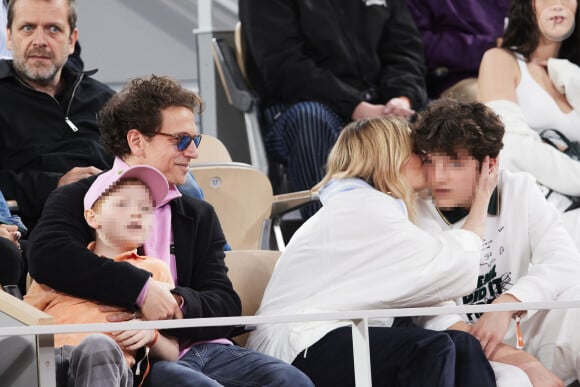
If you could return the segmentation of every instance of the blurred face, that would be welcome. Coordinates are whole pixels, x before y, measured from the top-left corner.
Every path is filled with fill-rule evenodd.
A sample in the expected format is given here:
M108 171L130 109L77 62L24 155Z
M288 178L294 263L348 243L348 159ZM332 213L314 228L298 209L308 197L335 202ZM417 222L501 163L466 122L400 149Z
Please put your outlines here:
M62 67L66 62L69 54L73 52L78 33L76 29L71 32L68 22L68 3L64 0L41 1L37 0L19 0L14 7L14 16L13 23L7 31L8 47L12 52L15 69L22 78L34 87L58 84Z
M159 132L166 134L166 135L156 135L145 140L143 152L143 163L156 168L164 175L170 184L176 185L180 185L185 183L190 161L198 156L197 149L193 141L182 152L178 148L178 139L167 135L188 135L192 136L197 133L195 122L194 113L190 110L184 107L170 107L162 111L162 125Z
M120 185L98 201L94 209L96 226L95 226L99 241L104 243L109 247L123 251L130 251L142 245L147 238L153 221L154 213L154 205L148 188L141 182L127 182Z
M479 177L479 162L464 150L459 150L456 157L450 156L444 153L432 153L427 155L424 160L424 171L427 178L427 184L431 191L436 206L443 209L458 207L470 208L474 196L476 184Z
M536 18L541 35L547 39L553 41L562 41L566 39L573 33L575 26L575 16L577 9L577 0L534 0L534 6Z
M402 172L405 177L411 186L416 192L424 188L426 184L424 175L423 171L422 160L417 154L411 153L407 160L404 163L402 167Z

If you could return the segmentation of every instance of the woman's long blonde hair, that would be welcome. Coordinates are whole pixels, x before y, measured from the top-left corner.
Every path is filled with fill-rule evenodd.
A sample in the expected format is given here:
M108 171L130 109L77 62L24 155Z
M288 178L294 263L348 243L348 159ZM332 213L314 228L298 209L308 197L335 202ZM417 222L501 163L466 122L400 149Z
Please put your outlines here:
M409 218L413 221L415 213L415 199L414 190L402 173L402 168L412 151L411 131L406 121L395 117L381 117L352 122L343 129L331 151L328 157L326 175L312 190L320 190L329 180L353 177L361 178L378 190L399 199L403 200L407 207Z

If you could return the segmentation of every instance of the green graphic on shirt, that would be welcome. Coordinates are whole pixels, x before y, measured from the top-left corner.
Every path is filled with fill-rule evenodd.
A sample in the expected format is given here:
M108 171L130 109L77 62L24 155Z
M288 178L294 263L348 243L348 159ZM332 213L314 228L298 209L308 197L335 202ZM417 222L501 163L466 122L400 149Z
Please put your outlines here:
M478 277L477 288L470 294L463 297L463 304L489 304L511 286L510 274L506 273L499 278L496 272L496 265L493 265L491 269L486 273ZM467 316L470 321L476 321L481 315L481 313L468 313Z

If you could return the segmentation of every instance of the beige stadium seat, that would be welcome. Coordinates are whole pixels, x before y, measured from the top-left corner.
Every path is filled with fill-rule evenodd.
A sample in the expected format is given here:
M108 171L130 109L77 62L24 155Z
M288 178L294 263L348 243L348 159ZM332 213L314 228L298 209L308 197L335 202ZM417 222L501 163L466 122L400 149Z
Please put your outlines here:
M239 250L226 252L225 263L229 270L228 276L232 282L234 288L240 297L242 304L242 316L254 316L260 305L263 295L275 267L277 261L281 253L279 251L259 250ZM248 333L235 337L236 342L241 345L245 345Z
M453 99L464 102L476 102L478 94L478 86L477 79L472 77L464 79L451 86L447 89L441 93L441 98L448 98Z
M304 191L273 196L271 184L267 176L256 168L244 163L218 163L216 164L201 164L192 166L190 170L203 191L205 200L214 206L227 240L233 250L254 250L264 248L269 241L271 227L273 223L277 247L283 249L284 243L279 226L282 215L304 204L318 199L317 194L310 191Z
M268 174L268 162L260 128L259 111L259 102L257 94L249 88L237 63L232 47L224 40L220 38L212 38L212 53L217 70L229 104L241 112L244 116L245 126L249 149L251 164L265 174Z
M192 160L190 165L194 166L192 165L207 163L232 162L232 158L228 150L221 140L211 135L203 134L202 139L200 145L198 149L198 158Z

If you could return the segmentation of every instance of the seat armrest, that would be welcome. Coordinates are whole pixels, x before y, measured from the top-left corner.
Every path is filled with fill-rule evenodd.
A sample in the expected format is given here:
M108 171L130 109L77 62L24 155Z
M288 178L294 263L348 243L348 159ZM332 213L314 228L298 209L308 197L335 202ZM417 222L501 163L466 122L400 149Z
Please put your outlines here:
M39 310L19 299L5 292L0 290L0 311L26 325L45 325L54 323L53 317Z
M18 204L16 200L8 200L6 201L10 211L12 212L17 211L18 211Z
M300 207L306 204L320 200L319 198L318 192L314 192L310 190L304 190L295 192L277 195L273 196L271 215L271 217L275 217L280 216L284 214Z

